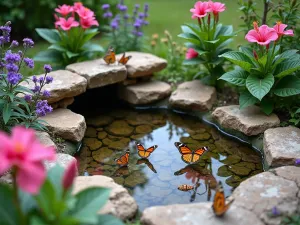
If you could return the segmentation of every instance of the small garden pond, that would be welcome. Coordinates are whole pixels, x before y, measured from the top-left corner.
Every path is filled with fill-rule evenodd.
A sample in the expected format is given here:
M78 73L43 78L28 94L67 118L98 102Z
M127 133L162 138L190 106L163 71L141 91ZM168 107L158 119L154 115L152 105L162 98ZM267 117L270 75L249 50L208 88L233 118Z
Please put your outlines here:
M86 117L88 127L79 156L80 160L80 175L104 175L112 177L117 183L126 187L136 200L141 211L147 207L155 205L164 205L182 203L212 201L217 183L221 179L227 196L242 181L255 174L262 172L262 159L259 153L241 143L224 136L214 128L203 123L196 117L176 113L169 110L115 110L96 113L92 116ZM187 144L192 150L204 146L208 146L210 150L204 155L198 163L190 166L181 160L181 155L173 143L178 141ZM146 161L139 158L135 144L136 140L147 148L154 145L159 145ZM123 155L126 149L130 149L129 167L121 167L117 166L114 159ZM195 189L186 192L179 190L178 186L183 184L190 185Z

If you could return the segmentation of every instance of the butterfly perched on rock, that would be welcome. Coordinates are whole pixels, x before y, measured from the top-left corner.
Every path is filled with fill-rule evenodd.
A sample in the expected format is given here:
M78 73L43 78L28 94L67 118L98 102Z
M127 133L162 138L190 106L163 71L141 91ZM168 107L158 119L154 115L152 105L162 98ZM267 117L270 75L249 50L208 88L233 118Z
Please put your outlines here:
M119 64L123 64L123 65L127 64L127 63L129 60L130 58L131 60L132 56L125 56L125 54L124 52L121 58L118 62Z
M143 145L138 142L136 142L136 146L138 151L138 155L142 158L148 158L151 154L158 146L156 145L149 147L151 148L145 149Z
M230 197L226 199L225 196L223 186L221 181L219 181L216 191L216 194L215 194L213 203L212 208L215 215L219 217L223 216L229 208L232 203L235 200L231 197Z
M114 64L116 61L116 56L113 48L111 47L110 46L106 54L103 58L103 59L108 65L110 64Z
M123 166L127 166L129 162L130 151L129 150L125 150L127 151L121 156L117 159L115 159L115 161L118 165Z
M189 164L194 163L195 163L200 160L201 156L206 152L208 151L208 147L202 147L193 151L187 145L180 142L176 142L174 143L177 148L182 155L182 157L181 157L184 162Z

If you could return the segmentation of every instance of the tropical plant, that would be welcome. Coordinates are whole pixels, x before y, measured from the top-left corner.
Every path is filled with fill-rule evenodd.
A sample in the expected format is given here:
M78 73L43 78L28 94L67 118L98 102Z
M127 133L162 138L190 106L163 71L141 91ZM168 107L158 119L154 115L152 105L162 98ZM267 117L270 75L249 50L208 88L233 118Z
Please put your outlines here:
M119 4L117 6L118 12L114 17L111 11L111 7L108 3L101 6L104 11L103 16L104 19L109 20L110 25L111 26L107 27L108 32L106 37L110 42L109 46L113 46L116 53L120 53L128 51L140 51L142 48L144 32L143 33L143 28L149 24L147 20L148 17L149 5L145 4L142 12L139 12L140 6L139 4L136 4L132 15L128 15L128 7L124 4L124 0L120 0Z
M293 30L286 30L287 25L278 22L272 29L266 25L258 26L256 22L254 22L254 29L249 31L245 37L250 43L258 43L251 48L247 47L240 47L239 51L232 51L220 55L221 58L225 58L233 63L237 66L235 70L226 73L219 78L230 83L241 87L241 91L239 101L241 109L251 105L259 103L260 107L264 113L269 114L273 111L276 97L286 97L296 95L300 93L300 79L294 74L300 67L300 56L297 54L298 50L287 50L281 53L280 52L280 47L281 39L285 36L293 36Z
M226 26L219 23L219 13L225 11L225 5L219 2L211 2L213 1L204 2L198 1L191 10L193 19L197 19L198 24L186 24L181 27L183 32L178 36L187 41L186 47L187 45L188 50L184 64L187 65L203 65L206 69L206 76L201 80L205 83L212 85L216 85L218 79L224 72L223 65L224 59L217 56L230 50L227 47L234 37L232 25Z
M98 44L91 43L91 39L98 34L97 29L89 29L93 26L99 26L98 22L93 11L87 8L79 2L75 2L73 6L67 5L62 5L54 10L59 14L55 14L56 23L55 24L56 29L37 28L36 31L40 36L52 45L45 51L40 52L33 58L37 61L46 62L51 62L55 63L57 67L64 67L69 64L93 58L98 54L105 50Z
M61 166L57 165L53 167L47 172L44 164L44 160L52 161L56 158L55 151L52 147L44 147L35 136L34 130L24 128L22 126L13 128L11 137L0 131L0 139L1 143L0 154L1 164L0 171L0 175L11 169L12 179L12 187L5 184L0 184L0 198L2 201L0 208L1 215L0 220L0 225L46 225L50 224L69 225L104 225L108 224L113 225L123 225L121 221L109 215L98 215L99 209L104 206L109 197L110 190L105 188L95 187L91 187L83 190L74 195L72 193L73 183L77 173L77 162L75 160L70 163L65 171Z
M44 65L45 75L39 78L33 76L34 88L32 89L22 86L22 82L29 82L20 74L20 70L24 65L31 69L34 67L34 61L26 56L28 50L33 47L34 43L30 38L23 39L23 51L12 52L17 48L19 44L16 40L10 41L10 31L11 33L10 21L3 26L0 27L2 33L0 36L0 116L1 130L9 130L17 124L21 124L27 127L32 127L36 129L42 130L46 129L39 117L41 117L52 111L52 107L48 105L47 100L42 100L50 96L50 92L41 88L50 83L54 80L48 74L52 69L50 65Z

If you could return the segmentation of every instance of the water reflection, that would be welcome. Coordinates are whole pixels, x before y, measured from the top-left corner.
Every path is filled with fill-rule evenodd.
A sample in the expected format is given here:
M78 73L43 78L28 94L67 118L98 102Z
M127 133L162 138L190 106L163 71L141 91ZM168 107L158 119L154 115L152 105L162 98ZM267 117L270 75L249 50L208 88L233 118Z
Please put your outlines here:
M112 110L114 111L100 113L95 116L87 116L88 128L85 135L83 147L79 156L81 174L89 173L91 175L100 174L112 177L117 183L126 187L136 200L141 210L148 206L207 201L211 201L217 185L217 180L221 180L224 184L224 190L226 195L230 194L231 190L246 178L262 171L261 155L246 146L224 137L213 128L202 123L196 118L166 111L155 111L151 112L123 110ZM194 164L188 165L181 160L181 154L173 144L178 141L187 144L192 150L206 145L210 149ZM145 146L159 146L147 159L142 159L138 156L135 141ZM125 167L118 167L113 159L119 158L126 149L130 150L129 164ZM192 190L185 192L178 190L178 186L183 184L194 186Z

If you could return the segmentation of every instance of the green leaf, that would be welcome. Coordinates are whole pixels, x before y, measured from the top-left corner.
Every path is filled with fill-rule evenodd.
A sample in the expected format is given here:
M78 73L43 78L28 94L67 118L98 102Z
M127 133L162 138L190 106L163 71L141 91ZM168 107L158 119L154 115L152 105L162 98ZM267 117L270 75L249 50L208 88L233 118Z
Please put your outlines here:
M253 65L250 58L245 54L241 52L235 51L230 51L232 52L228 52L221 55L218 57L223 57L235 64L239 66L245 70L249 72L251 68Z
M96 223L97 221L97 212L104 206L107 201L109 197L110 190L105 188L92 187L90 188L84 189L84 190L76 194L75 196L77 199L77 203L75 207L71 212L71 215L75 218L79 219L82 223Z
M52 44L54 44L60 41L61 41L60 35L59 34L57 30L53 29L37 28L36 27L36 31L39 35L40 36L47 41Z
M0 224L3 225L17 225L19 224L17 211L13 202L13 196L12 189L4 184L0 184L0 203L1 201L0 208Z
M281 97L293 96L294 95L300 94L300 80L298 77L294 76L286 76L279 81L274 90L274 94Z
M110 225L124 225L122 221L115 217L111 215L98 215L98 219L97 224Z
M253 49L250 48L245 46L241 46L239 49L239 51L247 55L250 59L254 57L253 53Z
M67 49L58 44L53 44L49 47L47 48L49 49L56 50L60 52L66 52L67 50Z
M187 33L181 33L183 34L179 34L178 37L182 38L194 44L199 45L201 44L200 39L199 41L198 37L193 34Z
M46 62L62 62L63 60L63 58L62 53L56 50L45 50L47 51L43 51L39 52L35 57L34 55L34 59L35 61Z
M7 124L7 122L8 122L10 118L12 113L11 104L12 103L7 103L4 105L3 112L3 119L5 124Z
M235 69L235 70L228 72L222 75L219 79L224 80L232 84L239 86L245 86L246 84L246 80L249 74L249 73L244 70L240 69Z
M68 58L71 58L79 56L79 53L74 53L70 51L67 51L66 54Z
M258 102L259 102L257 98L255 98L252 94L247 91L243 92L242 92L239 97L239 101L240 109L242 109L255 104Z
M199 58L195 58L191 59L187 59L183 61L183 65L197 65L205 62L205 61Z
M47 178L52 184L58 197L62 196L63 190L61 182L57 182L58 180L61 181L63 177L64 172L64 168L62 167L58 164L57 164L49 170L47 174ZM41 123L45 122L41 120L40 120Z
M20 206L23 212L27 213L32 209L36 207L36 202L33 197L33 196L28 193L24 192L20 190L19 191L19 196L20 202Z
M264 55L258 59L258 61L263 67L264 68L266 66L268 58L268 55L266 54Z
M97 44L87 43L83 45L83 49L86 51L91 52L103 52L105 51L103 47Z
M276 57L275 58L273 63L275 64L272 66L275 66L282 62L283 61L287 59L292 59L293 56L297 54L298 50L292 49L294 50L288 50L284 52Z
M267 115L269 115L273 112L274 106L274 102L269 99L265 99L265 98L261 101L260 106L261 110Z
M274 83L274 77L272 74L268 74L266 77L261 79L254 75L249 75L247 79L246 80L246 86L249 91L252 95L260 100L267 94L268 94L272 87Z
M216 29L215 36L214 38L216 39L217 38L220 36L232 36L233 30L233 26L231 25L225 25L219 24Z
M275 73L274 73L277 78L282 78L300 69L300 62L299 58L295 60L292 60L284 61L277 65L276 70L275 68Z

